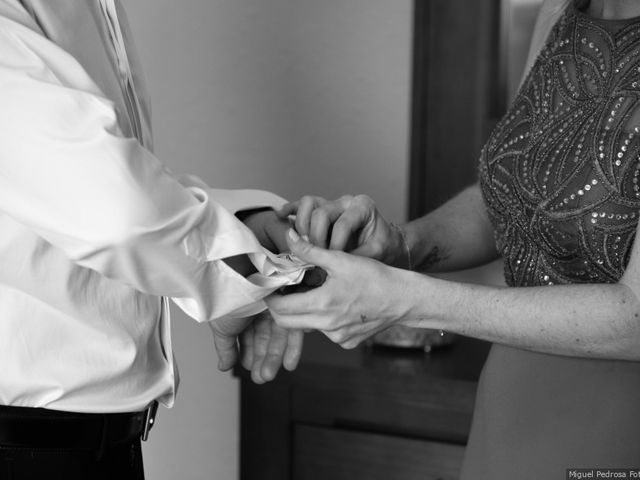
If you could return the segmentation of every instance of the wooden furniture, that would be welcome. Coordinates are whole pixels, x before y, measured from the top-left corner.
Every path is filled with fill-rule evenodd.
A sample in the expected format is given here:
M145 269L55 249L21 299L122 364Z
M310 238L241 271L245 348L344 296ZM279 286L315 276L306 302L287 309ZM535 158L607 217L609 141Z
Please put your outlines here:
M414 0L414 25L409 195L409 218L416 218L436 208L457 193L477 180L477 169L479 154L492 128L505 111L505 100L500 49L500 0Z
M322 334L307 334L302 362L295 372L281 372L274 382L264 385L253 385L247 372L235 370L241 381L241 480L358 480L362 479L381 480L452 480L457 478L471 420L477 379L488 349L486 344L458 336L453 345L428 352L363 347L347 351L331 343Z
M241 381L241 480L457 480L471 420L477 380L488 350L486 343L458 337L453 345L426 354L422 352L360 348L346 352L317 333L307 337L301 366L293 373L281 372L275 381L266 385L254 385L245 371L235 370ZM504 109L499 82L499 22L500 0L415 0L410 187L410 218L415 218L433 209L476 179L477 159L488 132Z

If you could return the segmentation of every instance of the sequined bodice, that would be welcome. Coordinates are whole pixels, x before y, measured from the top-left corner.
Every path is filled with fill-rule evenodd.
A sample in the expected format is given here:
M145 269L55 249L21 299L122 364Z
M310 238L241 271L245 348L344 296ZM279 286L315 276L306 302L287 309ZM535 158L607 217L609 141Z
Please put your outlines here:
M559 283L614 282L620 278L628 262L640 210L640 19L613 21L593 19L571 5L557 24L506 115L496 127L483 150L480 161L480 183L489 214L494 226L497 245L505 261L505 279L510 286L528 286Z

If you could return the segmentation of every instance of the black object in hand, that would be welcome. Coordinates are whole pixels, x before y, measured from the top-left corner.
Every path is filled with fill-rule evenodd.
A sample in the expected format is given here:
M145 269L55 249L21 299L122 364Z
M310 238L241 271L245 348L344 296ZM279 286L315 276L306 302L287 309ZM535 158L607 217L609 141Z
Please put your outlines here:
M319 267L314 267L311 269L306 271L302 281L300 284L284 286L278 290L279 293L284 295L294 293L302 293L321 286L324 282L327 276L327 274L325 270Z

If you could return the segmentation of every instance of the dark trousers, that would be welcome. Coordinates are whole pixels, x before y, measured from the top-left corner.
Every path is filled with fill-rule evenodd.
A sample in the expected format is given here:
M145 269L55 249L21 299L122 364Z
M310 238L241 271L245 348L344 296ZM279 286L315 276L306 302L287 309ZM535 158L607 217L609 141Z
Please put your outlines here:
M144 480L144 476L140 442L139 439L131 444L113 447L105 451L102 458L97 458L95 451L73 450L62 450L38 448L22 448L0 447L0 480L7 480Z
M78 414L39 409L8 407L0 406L0 480L144 480L144 473L140 437L143 414Z

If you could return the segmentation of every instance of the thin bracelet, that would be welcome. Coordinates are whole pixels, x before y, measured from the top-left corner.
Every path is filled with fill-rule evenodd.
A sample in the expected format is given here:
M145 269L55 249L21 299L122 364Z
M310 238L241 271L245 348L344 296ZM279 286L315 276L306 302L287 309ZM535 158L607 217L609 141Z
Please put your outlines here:
M398 232L401 238L406 254L407 258L408 270L413 270L412 266L412 262L410 249L408 244L404 230L398 225L392 222L390 224L392 228Z

